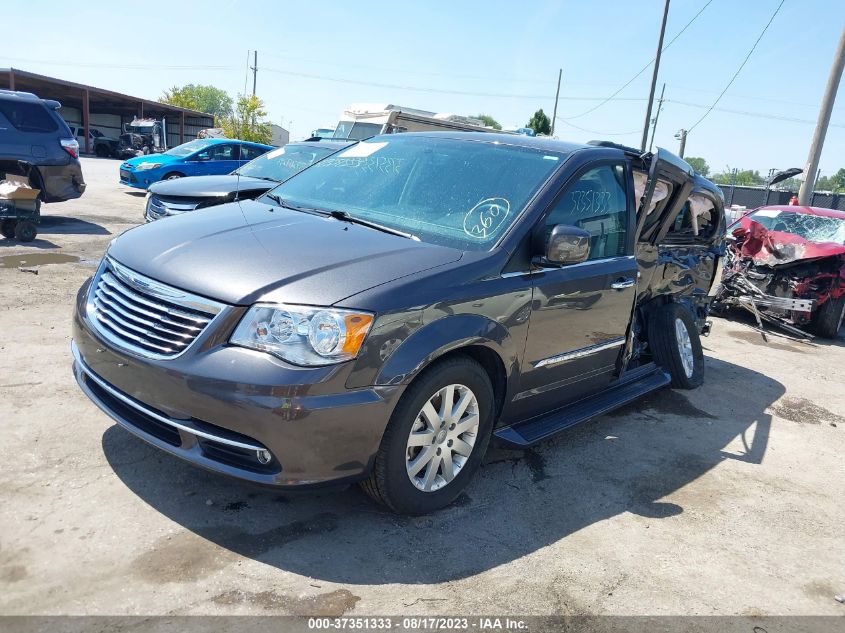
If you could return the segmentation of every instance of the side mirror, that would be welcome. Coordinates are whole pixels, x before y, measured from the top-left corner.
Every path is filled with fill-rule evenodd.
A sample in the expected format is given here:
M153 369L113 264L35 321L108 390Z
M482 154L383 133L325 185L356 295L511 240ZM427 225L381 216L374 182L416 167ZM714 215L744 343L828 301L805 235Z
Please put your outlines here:
M545 253L545 260L550 263L564 265L584 262L589 258L590 250L590 233L580 228L569 225L558 224L553 226L546 240Z

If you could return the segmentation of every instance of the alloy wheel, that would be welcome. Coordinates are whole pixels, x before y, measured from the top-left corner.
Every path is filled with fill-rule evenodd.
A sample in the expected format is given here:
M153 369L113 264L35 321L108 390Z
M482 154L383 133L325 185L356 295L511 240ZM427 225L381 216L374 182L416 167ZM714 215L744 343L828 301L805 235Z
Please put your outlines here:
M675 327L676 339L681 360L685 374L689 378L693 377L694 367L694 358L692 345L689 333L685 324L681 318L675 318Z
M415 487L425 492L440 490L455 478L468 461L478 436L480 418L478 401L472 390L462 384L452 384L444 387L431 396L417 415L408 438L406 450L406 468L408 476Z

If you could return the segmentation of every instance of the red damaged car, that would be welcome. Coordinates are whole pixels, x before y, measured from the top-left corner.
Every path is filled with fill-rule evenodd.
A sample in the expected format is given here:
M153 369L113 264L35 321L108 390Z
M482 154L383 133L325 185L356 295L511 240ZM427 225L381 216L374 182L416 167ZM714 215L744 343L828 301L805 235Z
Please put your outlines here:
M716 302L723 307L742 307L755 314L759 322L765 320L789 329L799 327L825 338L836 338L845 313L845 212L823 208L800 206L767 206L753 211L730 226L722 285Z

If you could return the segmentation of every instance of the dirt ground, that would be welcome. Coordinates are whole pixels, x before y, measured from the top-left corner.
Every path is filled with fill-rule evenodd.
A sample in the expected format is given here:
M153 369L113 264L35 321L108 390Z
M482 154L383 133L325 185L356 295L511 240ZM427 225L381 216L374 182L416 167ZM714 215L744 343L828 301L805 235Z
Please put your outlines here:
M27 246L0 238L0 613L6 614L656 614L845 614L833 595L845 593L845 388L845 340L803 343L773 334L768 344L745 324L718 319L706 343L707 383L695 392L663 390L636 404L582 426L524 453L494 448L469 489L453 507L427 518L401 518L383 511L356 488L321 494L280 494L207 473L151 448L116 426L79 391L71 374L70 321L72 298L113 237L141 222L144 195L117 185L118 161L83 159L89 190L80 200L46 206L39 240Z

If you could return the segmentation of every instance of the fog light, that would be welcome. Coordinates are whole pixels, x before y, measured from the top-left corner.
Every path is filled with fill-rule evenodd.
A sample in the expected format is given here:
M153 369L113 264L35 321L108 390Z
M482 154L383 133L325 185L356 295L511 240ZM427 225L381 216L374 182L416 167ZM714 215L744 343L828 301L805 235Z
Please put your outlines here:
M256 451L256 455L257 459L260 463L265 465L270 463L272 460L272 455L269 450L263 449L265 450L260 450Z

